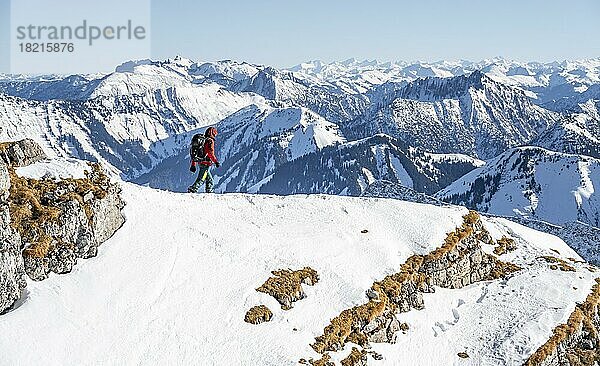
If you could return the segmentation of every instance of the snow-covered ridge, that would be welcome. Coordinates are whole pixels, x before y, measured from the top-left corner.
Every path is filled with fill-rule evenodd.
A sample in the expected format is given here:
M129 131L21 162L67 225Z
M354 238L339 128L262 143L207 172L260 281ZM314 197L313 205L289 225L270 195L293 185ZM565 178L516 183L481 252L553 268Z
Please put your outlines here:
M545 63L533 62L520 62L497 58L475 61L406 62L402 61L388 62L348 60L340 62L325 63L317 61L303 63L282 71L293 73L296 78L312 84L336 88L347 94L365 93L376 86L389 82L410 82L419 78L460 76L480 70L499 82L524 89L541 104L553 101L570 95L583 93L592 85L600 83L600 58L592 59ZM214 81L229 85L241 82L240 87L270 67L229 60L210 62L196 62L179 56L165 61L142 60L126 62L116 68L114 73L103 75L87 75L66 77L57 75L30 77L26 75L0 75L0 90L13 95L41 100L54 99L84 99L100 95L144 92L157 87L162 88ZM44 90L58 82L65 94ZM135 81L139 86L132 89L118 85L125 81ZM36 84L43 84L42 89ZM81 82L88 79L88 83Z
M496 80L505 84L522 88L528 91L530 95L543 102L562 97L565 90L560 91L559 85L571 85L570 90L579 93L584 92L589 86L600 82L600 58L593 59L543 63L535 62L520 62L496 58L475 62L462 60L458 61L420 62L411 63L402 61L393 62L361 61L352 59L341 62L324 63L320 61L313 61L300 64L289 69L299 76L311 80L325 82L339 86L347 92L363 93L375 85L391 82L411 81L418 78L431 77L443 77L458 76L480 70Z
M315 113L302 107L274 108L267 105L251 105L238 111L221 121L218 126L221 135L225 142L220 149L221 156L224 160L264 138L272 136L283 149L285 155L291 160L331 145L346 141L337 125L327 121Z
M29 284L28 298L16 309L0 317L0 331L13 336L0 338L0 348L8 364L123 363L144 364L168 364L195 363L199 353L206 364L260 364L295 365L301 357L319 357L309 345L333 317L345 309L363 302L365 292L375 280L395 271L411 254L427 254L442 243L447 233L459 225L466 210L458 207L439 207L385 199L352 198L318 195L309 196L197 195L168 193L124 183L126 224L101 248L100 255L64 276L52 276L44 282ZM425 294L425 309L398 315L400 320L409 324L407 335L399 334L397 344L374 344L373 349L384 357L377 365L416 364L420 365L459 364L458 352L467 352L476 365L519 365L549 338L553 328L566 320L577 302L585 299L596 277L581 264L571 263L577 272L553 271L546 262L535 258L541 255L580 259L574 252L559 239L501 219L484 219L484 224L495 240L504 235L516 239L517 250L500 257L525 267L506 281L489 281L454 290L436 288L435 293ZM310 266L318 271L321 280L314 286L305 288L307 297L285 312L272 297L254 290L276 269ZM245 310L265 303L274 313L273 321L256 326L243 322ZM39 331L39 318L53 331L53 338ZM340 359L350 351L350 346L339 353ZM210 218L203 214L211 207Z

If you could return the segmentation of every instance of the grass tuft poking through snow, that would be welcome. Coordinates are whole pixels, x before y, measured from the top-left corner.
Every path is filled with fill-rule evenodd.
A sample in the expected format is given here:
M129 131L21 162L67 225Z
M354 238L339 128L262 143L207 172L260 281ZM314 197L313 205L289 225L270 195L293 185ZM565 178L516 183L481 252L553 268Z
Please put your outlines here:
M270 321L272 318L273 314L269 308L264 305L259 305L253 307L246 312L245 316L244 321L251 324L258 324Z
M341 365L344 366L351 366L366 365L368 352L364 350L360 351L355 347L353 347L349 355L341 361Z
M502 255L508 252L516 250L517 248L514 240L505 236L504 235L501 239L497 240L497 244L495 248L494 249L494 254L498 255Z
M301 364L309 364L313 366L335 366L335 365L332 361L331 363L331 358L329 354L323 354L322 357L317 360L310 359L309 361L304 360L306 359L302 359L298 362Z
M7 150L7 148L13 144L13 142L0 142L0 152L3 152Z
M289 269L285 270L272 271L273 277L271 277L262 285L256 289L258 292L262 292L272 296L280 303L283 310L288 310L292 308L292 303L302 299L306 297L301 285L304 284L312 286L318 282L319 278L317 272L313 269L309 267L304 267L303 269L294 271Z

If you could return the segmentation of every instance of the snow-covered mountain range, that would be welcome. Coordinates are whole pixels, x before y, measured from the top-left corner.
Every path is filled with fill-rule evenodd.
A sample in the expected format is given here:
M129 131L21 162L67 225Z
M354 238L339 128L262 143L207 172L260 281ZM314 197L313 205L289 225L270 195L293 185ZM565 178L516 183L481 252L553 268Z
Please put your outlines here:
M314 61L283 69L229 60L201 63L178 57L162 61L130 61L118 66L113 73L100 75L44 76L3 75L0 79L0 139L9 141L31 136L52 156L73 157L103 162L112 173L129 180L168 190L184 191L194 178L188 169L188 146L191 136L212 125L218 128L217 154L224 164L214 172L218 192L294 193L324 193L361 196L374 182L387 181L432 195L448 186L477 167L468 177L498 169L511 177L497 162L525 145L533 145L583 161L600 156L600 59L546 63L499 60L420 63L361 61L351 60L329 63ZM497 208L498 197L485 207L476 204L492 198L475 195L462 203L491 212L509 214L528 211L508 198ZM545 215L544 219L560 225L559 216L582 221L581 208L572 205L558 213ZM591 203L585 221L595 225L595 190L589 189ZM581 175L575 163L564 163L561 168L574 178ZM566 190L552 190L568 196L559 198L568 201L572 195ZM550 168L544 163L536 172ZM438 197L450 197L443 192Z
M50 277L41 283L0 277L0 289L11 287L9 310L0 317L0 364L416 365L573 365L598 353L600 283L597 282L598 246L600 236L600 59L531 64L502 60L421 63L348 61L325 64L314 60L285 70L238 61L198 62L178 57L164 61L127 61L110 74L59 76L0 75L0 142L31 137L51 159L24 163L16 169L0 163L0 273L17 274L23 247L33 253L27 264L44 266L44 259L52 262ZM77 159L100 162L123 190L111 185L119 217L124 209L125 224L99 249L100 256L66 271L61 264L66 260L78 261L49 247L33 250L30 242L16 249L18 236L10 225L14 199L23 201L15 214L34 220L40 207L27 206L27 196L42 206L49 193L21 192L10 184L46 189L34 180L79 178L70 202L57 204L79 207L80 224L87 228L90 198L84 170L89 165ZM182 194L195 177L188 169L191 136L217 126L217 154L222 166L213 170L216 191L227 195ZM90 236L71 224L75 238ZM273 283L294 290L282 295ZM40 331L40 318L54 336Z

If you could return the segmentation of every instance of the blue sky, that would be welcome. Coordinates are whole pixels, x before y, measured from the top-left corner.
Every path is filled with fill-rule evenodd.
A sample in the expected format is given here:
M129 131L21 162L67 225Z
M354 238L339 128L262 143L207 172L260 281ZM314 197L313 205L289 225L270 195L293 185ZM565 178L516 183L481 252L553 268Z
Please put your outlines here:
M459 0L445 1L419 0L409 1L389 0L355 1L314 0L300 1L200 1L186 0L156 1L153 5L153 55L162 58L179 53L190 58L208 60L232 58L283 66L291 66L305 60L320 59L326 61L338 60L354 57L361 59L398 60L480 59L501 56L512 59L546 61L579 58L600 57L600 0L511 0L493 1Z
M409 1L376 0L372 1L334 0L277 1L273 0L227 0L215 1L193 0L151 0L151 57L160 59L180 55L197 60L234 59L285 67L309 60L318 59L325 61L342 60L347 58L412 61L416 60L465 59L476 60L498 56L525 61L533 60L540 61L600 57L600 0L505 0L501 1L465 0L419 0ZM0 72L7 72L10 60L8 55L9 33L9 0L0 0ZM107 18L112 12L123 13L114 7L105 6ZM107 71L92 62L88 66L90 70ZM52 0L57 7L66 0ZM63 14L66 18L70 13L64 10Z

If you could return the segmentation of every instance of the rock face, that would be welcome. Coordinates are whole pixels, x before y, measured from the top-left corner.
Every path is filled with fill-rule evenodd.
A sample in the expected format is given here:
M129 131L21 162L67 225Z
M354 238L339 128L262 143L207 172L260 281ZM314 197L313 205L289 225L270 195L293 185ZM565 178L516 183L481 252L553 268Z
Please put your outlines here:
M80 188L75 184L66 184L55 190L44 194L43 200L57 209L60 213L56 219L42 223L42 231L45 236L50 237L52 241L48 248L40 250L25 250L23 254L25 261L25 270L32 280L44 280L50 272L61 274L70 272L76 263L78 258L89 258L97 255L98 246L112 236L123 224L125 220L121 212L124 203L120 196L121 189L118 185L110 183L102 174L100 170L93 169L87 179L100 190L101 194L95 194L90 191L76 195ZM63 201L65 196L74 198Z
M71 178L59 180L45 179L39 180L17 176L14 168L28 165L47 158L40 146L30 139L16 142L0 143L0 156L9 166L3 163L0 175L0 192L2 196L2 219L0 227L1 253L0 271L7 271L10 275L6 279L17 278L11 286L12 292L19 292L25 283L17 276L25 271L32 280L43 280L52 272L61 274L70 272L79 258L88 258L96 255L98 246L112 236L123 224L125 220L121 213L124 203L120 196L121 190L117 184L112 183L99 165L90 163L85 179L75 179ZM9 218L9 208L15 214ZM0 296L11 293L6 289ZM16 255L15 263L9 259ZM15 229L18 235L12 231L11 226ZM9 296L14 301L14 295Z
M461 288L470 284L490 278L492 272L496 267L497 263L497 259L483 252L479 243L480 238L490 237L479 219L472 224L475 235L468 235L461 239L458 244L438 258L424 262L420 270L429 280L430 285L454 289Z
M273 316L273 314L270 309L264 305L255 306L248 310L245 316L244 321L251 324L260 324L264 322L267 322L271 320Z
M90 201L90 205L93 215L91 225L91 229L95 236L97 242L102 243L112 237L117 230L124 224L125 219L121 212L125 204L121 197L121 188L115 184L111 184L107 190L108 194L103 199L93 199Z
M47 156L39 145L31 139L25 139L15 142L5 143L0 146L0 156L5 163L17 167L21 167L26 166L47 158Z
M8 204L8 198L10 185L10 181L7 167L4 163L0 162L0 314L10 308L21 295L26 286L26 279L23 261L20 251L21 242L19 236L10 226L10 216Z
M370 298L381 302L382 292L389 309L385 311L366 325L363 330L369 342L380 343L395 343L400 324L396 318L395 311L402 312L407 312L412 309L421 310L425 307L422 293L435 292L434 286L453 289L461 288L476 282L501 277L505 271L510 272L517 269L498 261L498 259L483 252L481 243L492 244L492 239L489 233L484 227L477 214L473 212L466 216L464 224L454 232L449 234L444 245L435 251L425 256L415 256L409 259L400 274L390 276L377 284L366 294Z

